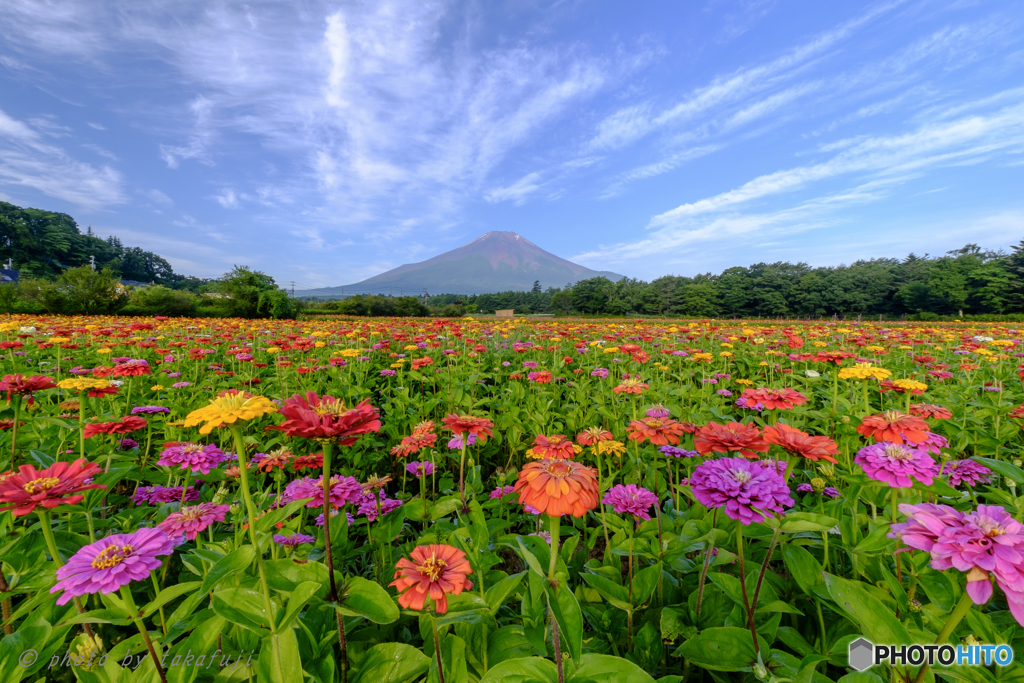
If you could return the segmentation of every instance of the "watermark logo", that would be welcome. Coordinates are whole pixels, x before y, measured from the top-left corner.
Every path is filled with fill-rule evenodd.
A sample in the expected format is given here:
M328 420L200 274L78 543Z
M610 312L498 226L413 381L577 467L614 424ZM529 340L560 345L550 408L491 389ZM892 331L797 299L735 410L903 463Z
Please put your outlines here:
M1014 661L1014 650L1009 645L989 645L985 644L967 645L946 645L924 644L898 645L875 644L864 638L858 638L849 644L848 653L849 667L859 672L880 664L921 666L922 664L948 666L986 666L994 664L1006 667Z

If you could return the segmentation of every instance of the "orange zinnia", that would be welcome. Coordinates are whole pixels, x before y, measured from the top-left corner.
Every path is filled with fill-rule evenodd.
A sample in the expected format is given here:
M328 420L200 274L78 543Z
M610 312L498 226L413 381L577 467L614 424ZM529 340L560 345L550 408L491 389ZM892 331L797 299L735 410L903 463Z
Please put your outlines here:
M778 445L789 453L802 456L812 461L822 459L834 463L838 461L832 456L838 454L838 447L832 440L824 436L811 436L804 432L785 424L765 427L764 438L768 443Z
M636 378L628 378L622 380L617 386L613 388L613 393L641 394L642 390L648 388L648 384L643 382Z
M951 419L952 415L951 411L941 406L930 404L916 403L909 406L909 411L912 415L923 418L933 418L939 420Z
M872 437L879 442L889 442L897 444L918 444L928 440L929 428L927 424L922 418L910 415L893 410L887 410L880 414L868 416L864 418L861 425L857 427L857 432L866 437Z
M731 422L723 425L713 422L709 422L697 431L695 437L695 449L703 455L713 452L723 453L730 452L738 452L746 457L753 459L758 457L755 451L763 453L768 451L770 446L763 438L760 431L755 425L736 422Z
M431 432L418 432L414 430L412 435L403 438L400 444L391 448L390 454L403 457L418 452L422 449L436 446L437 435Z
M678 444L681 436L685 430L684 425L670 418L645 417L641 419L631 421L629 425L630 431L627 438L643 443L647 438L655 445L661 445Z
M409 559L403 558L398 561L393 581L390 585L397 588L399 593L398 602L403 607L421 611L428 596L434 603L435 611L439 614L444 614L447 610L447 594L458 595L464 590L471 590L473 585L466 577L473 572L464 552L452 546L443 544L433 544L414 547Z
M600 427L590 427L578 434L576 440L581 446L591 446L601 441L605 441L613 439L613 434L609 431L605 430Z
M519 496L519 502L524 505L528 505L549 516L560 516L567 513L579 518L598 505L599 495L599 487L596 470L571 460L545 460L526 464L521 471L514 490Z
M572 459L575 454L574 443L564 435L554 435L548 436L542 435L538 435L533 442L533 446L530 450L534 453L532 457L539 459Z
M476 439L477 443L483 443L487 437L492 436L493 423L490 419L476 417L469 415L463 415L449 414L441 420L454 434L459 435L466 433L476 435Z

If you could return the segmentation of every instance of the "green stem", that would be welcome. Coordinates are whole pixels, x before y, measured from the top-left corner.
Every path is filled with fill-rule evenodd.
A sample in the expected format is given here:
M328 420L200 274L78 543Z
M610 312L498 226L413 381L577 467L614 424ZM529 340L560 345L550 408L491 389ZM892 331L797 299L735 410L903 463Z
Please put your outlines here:
M743 524L741 520L737 520L736 528L737 546L737 553L741 588L744 605L747 615L748 627L752 636L755 654L759 654L759 646L757 634L754 624L753 614L754 608L749 604L746 583L746 579L744 559L743 534Z
M12 441L11 450L11 471L17 471L16 453L18 432L19 428L21 405L22 398L21 395L16 394L11 397L13 408Z
M133 599L129 586L128 584L121 586L120 593L130 613L131 617L143 639L146 646L153 661L162 683L168 683L163 669L160 663L160 659L154 647Z
M933 643L937 645L944 643L949 637L960 622L971 608L973 602L969 595L965 589L958 603ZM922 683L930 666L926 663L920 669L914 683Z
M549 574L548 578L550 583L553 587L557 587L555 576L556 575L558 555L560 527L560 516L549 516L550 544L551 551L549 565Z
M39 516L45 542L48 550L55 564L58 568L62 567L64 563L56 544L51 525L51 521L49 511L42 509L38 509L37 512ZM85 611L79 598L75 597L73 600L78 612L82 615ZM91 638L93 637L90 625L86 623L83 627L87 635Z
M435 653L438 669L438 673L439 683L444 683L445 679L444 678L441 653L436 621L436 614L431 615L431 622L435 649Z
M250 491L244 440L240 426L232 425L230 430L234 439L239 465L239 478L241 490L246 507L250 540L254 550L260 579L267 619L272 621L273 617L272 605L262 553L258 542L255 524L257 519L256 510Z

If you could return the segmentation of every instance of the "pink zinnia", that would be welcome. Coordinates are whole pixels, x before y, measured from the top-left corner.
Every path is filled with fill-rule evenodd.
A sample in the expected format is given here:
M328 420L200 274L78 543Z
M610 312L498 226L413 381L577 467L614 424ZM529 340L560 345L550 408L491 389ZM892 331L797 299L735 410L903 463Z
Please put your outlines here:
M158 485L151 486L141 487L136 491L133 502L136 506L145 503L157 505L174 502L182 502L183 490L181 486L171 487L166 487ZM186 502L198 500L199 493L193 486L189 486L184 495Z
M612 487L606 494L602 501L603 504L611 505L617 514L631 514L636 519L650 520L648 511L652 505L656 505L658 501L657 495L650 491L634 484L624 485L620 484Z
M148 579L151 571L162 566L158 556L173 554L173 544L171 539L161 528L142 528L132 533L112 535L83 547L64 566L57 569L56 575L59 580L50 590L50 594L65 591L57 600L57 605L64 605L74 597L96 593L111 594L133 581Z
M966 589L974 604L985 604L993 595L991 576L1005 593L1010 611L1020 624L1024 626L1024 525L1012 518L1002 507L981 505L973 512L963 513L945 505L924 504L916 505L901 504L898 509L909 517L907 523L892 525L889 537L899 539L909 547L929 552L931 556L931 567L938 571L954 568L967 574Z
M927 432L927 438L922 442L916 444L916 447L930 453L937 455L941 453L940 449L944 448L948 448L948 439L941 435L930 432Z
M795 504L789 489L775 462L750 461L743 458L724 458L705 462L697 467L689 483L698 501L709 508L724 508L726 515L746 525L765 520L765 513L780 513Z
M189 507L183 507L180 511L172 513L157 525L173 538L183 536L189 540L195 540L198 534L215 522L224 521L226 513L231 509L228 505L219 505L205 502L198 505Z
M306 508L322 508L324 504L324 493L323 476L314 479L309 477L298 479L289 483L282 494L282 502L287 503L298 500L311 499ZM333 507L340 507L351 502L359 502L363 496L363 487L355 477L343 477L335 474L331 479L329 498Z
M887 483L892 488L911 488L916 480L927 486L932 484L934 477L938 475L938 469L934 461L926 451L911 446L885 442L881 442L862 448L856 455L854 460L870 478Z
M948 475L949 484L954 487L959 487L963 482L973 488L979 483L990 483L992 471L984 465L969 459L964 460L950 461L943 466L942 473Z
M499 499L507 495L514 493L514 486L500 486L490 492L489 497L491 499Z
M178 465L182 469L188 469L194 472L200 472L207 475L210 470L230 458L214 444L203 445L195 443L181 443L163 450L159 459L157 465L173 467Z

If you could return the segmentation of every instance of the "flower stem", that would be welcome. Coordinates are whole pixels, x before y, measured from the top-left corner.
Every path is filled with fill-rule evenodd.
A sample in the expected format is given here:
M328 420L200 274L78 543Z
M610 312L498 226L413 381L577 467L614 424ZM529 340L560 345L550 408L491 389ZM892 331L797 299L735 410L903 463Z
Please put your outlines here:
M551 551L549 565L549 582L553 587L557 587L555 576L557 568L560 528L560 516L549 516L550 544Z
M58 568L62 567L64 564L56 544L51 525L49 511L44 510L37 510L40 520L45 542L52 558ZM79 597L73 599L78 612L81 614L85 612ZM91 638L93 637L90 625L87 622L83 627L87 635Z
M938 645L943 643L947 640L954 630L970 609L973 603L972 599L965 589L958 603L949 617L936 639L934 644ZM921 668L918 673L914 683L922 683L930 666L926 662Z
M120 594L131 614L130 615L141 635L151 657L153 661L162 683L167 683L166 677L158 656L150 638L147 630L139 614L130 590L129 585L126 584L120 587Z
M758 639L753 617L754 606L749 604L747 590L744 558L743 535L743 524L741 520L737 520L736 528L737 548L737 553L741 588L744 605L747 615L748 627L752 636L755 654L759 654L759 648Z
M12 439L11 450L11 471L17 471L16 453L18 432L20 419L21 404L22 396L15 393L11 398L13 409Z
M462 441L460 463L460 495L463 509L466 509L466 502L464 486L464 471L466 456L466 451L468 440L468 433L464 432L461 436Z
M552 634L554 650L554 656L556 664L557 674L557 683L564 683L564 676L562 656L561 651L560 636L557 622L549 604L549 615L552 625Z
M436 621L436 614L431 616L431 622L435 649L435 653L438 669L438 673L439 683L444 683L445 679L444 678L441 653Z
M244 441L240 426L231 425L230 430L234 439L239 465L239 480L241 490L246 507L250 540L254 550L260 579L267 619L271 620L273 616L272 606L263 558L258 541L255 525L257 517L255 508L250 491Z

